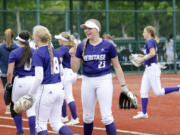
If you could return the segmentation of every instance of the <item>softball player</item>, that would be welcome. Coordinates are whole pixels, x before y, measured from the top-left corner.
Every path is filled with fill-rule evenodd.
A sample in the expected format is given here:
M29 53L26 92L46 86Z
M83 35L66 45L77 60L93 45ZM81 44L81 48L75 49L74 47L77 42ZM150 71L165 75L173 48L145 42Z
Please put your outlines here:
M8 60L10 52L19 47L18 45L17 45L13 42L14 38L14 36L13 31L9 28L10 29L6 29L4 33L4 44L3 42L1 46L0 44L0 69L2 73L1 75L0 73L0 77L3 85L3 88L5 88L5 84L7 83L7 75L6 77L8 66ZM4 99L6 106L6 113L5 111L6 115L8 113L10 113L10 104L9 106L10 101L8 100L6 90L4 93Z
M63 104L62 111L62 122L67 122L68 120L67 112L66 112L66 100L68 104L72 117L71 121L65 124L67 125L71 125L78 124L79 122L79 118L77 117L76 106L73 95L72 90L72 84L76 81L77 77L77 74L72 71L70 63L71 57L69 53L69 50L70 46L75 46L75 40L74 36L71 35L67 32L63 32L58 35L55 35L55 38L58 39L60 45L63 45L57 50L61 61L63 66L63 77L62 75L64 89L65 91L65 99Z
M72 131L66 126L61 122L61 118L58 116L61 115L61 110L64 98L64 92L63 87L61 83L60 72L60 61L58 56L51 44L51 35L49 31L46 27L38 25L34 27L33 32L35 42L38 47L33 56L33 64L35 67L35 82L33 86L32 90L30 94L35 93L37 89L40 85L41 89L38 92L40 93L40 97L38 97L38 99L36 109L37 120L36 125L38 135L46 135L48 134L47 127L47 123L49 119L49 121L51 126L54 131L62 135L73 135Z
M16 39L17 39L20 46L20 48L14 50L10 53L9 58L9 66L8 64L7 80L9 85L10 83L11 85L13 76L15 76L13 85L12 94L11 112L11 116L13 117L17 130L17 135L25 135L23 134L22 123L22 114L17 114L13 109L14 103L21 97L27 94L32 86L33 85L34 77L34 69L31 65L32 59L32 55L34 51L29 45L29 40L30 36L28 32L26 31L24 31L20 33ZM28 117L30 130L30 135L35 135L35 104L26 112Z
M143 36L146 41L146 43L144 47L144 55L139 54L139 55L141 58L141 60L139 61L143 62L144 60L145 70L142 79L140 92L141 98L142 107L142 111L140 112L135 116L132 117L135 119L144 118L148 118L147 110L148 100L148 93L151 86L155 95L158 96L164 95L172 92L179 91L179 87L169 87L162 89L161 88L160 76L161 72L159 65L157 63L157 45L158 39L155 34L155 30L152 26L148 26L144 28Z
M102 121L106 128L107 135L116 135L116 128L114 123L114 119L112 115L112 107L113 87L111 69L111 61L115 69L118 79L124 91L128 90L126 86L125 81L124 75L119 62L116 49L112 43L101 38L99 33L101 28L99 21L95 19L90 19L85 22L86 23L81 25L87 38L85 42L78 45L77 49L74 48L70 49L71 59L71 66L74 72L78 72L81 62L83 62L82 65L83 73L81 91L83 111L84 133L84 135L91 135L93 130L93 126L94 116L96 101L99 101L100 110Z

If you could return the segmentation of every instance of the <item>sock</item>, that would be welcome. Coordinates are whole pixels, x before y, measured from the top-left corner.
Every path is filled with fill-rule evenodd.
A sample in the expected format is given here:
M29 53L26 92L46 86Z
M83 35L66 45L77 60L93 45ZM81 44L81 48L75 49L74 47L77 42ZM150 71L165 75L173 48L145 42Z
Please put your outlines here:
M141 98L142 106L142 111L145 115L147 111L148 98Z
M70 129L71 128L66 127L68 126L64 126L60 128L59 133L61 135L74 135Z
M168 88L164 88L165 92L165 94L171 93L172 92L179 91L180 87L166 87Z
M38 135L48 135L48 131L47 130L43 130L45 131L38 132Z
M86 123L84 123L83 127L84 125L84 135L92 135L93 127L93 122L88 124Z
M62 108L62 117L66 117L67 115L66 102L65 100L64 100Z
M35 116L30 116L32 117L28 117L29 125L30 131L30 135L35 135L36 134L35 123Z
M106 131L107 135L116 135L117 134L116 131L116 127L113 121L111 124L104 126L106 127Z
M19 133L23 133L22 122L22 116L21 115L17 115L13 118L14 120L14 122L16 126L18 134Z
M76 107L75 102L73 101L68 104L70 109L71 114L73 119L76 119L77 118Z

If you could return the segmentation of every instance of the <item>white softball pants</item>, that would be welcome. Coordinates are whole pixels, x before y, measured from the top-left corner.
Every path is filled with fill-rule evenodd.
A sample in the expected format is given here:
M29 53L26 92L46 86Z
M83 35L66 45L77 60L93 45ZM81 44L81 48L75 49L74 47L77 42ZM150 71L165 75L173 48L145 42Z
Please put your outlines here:
M82 92L81 92L83 111L83 121L86 123L92 123L94 120L94 115L95 111L96 99L98 102L100 107L100 111L102 119L102 122L106 125L107 125L111 124L114 120L112 114L112 101L113 91L112 76L113 75L110 74L106 75L98 77L91 77L83 76L82 79L82 86L81 88Z
M44 131L42 130L47 130L47 127L48 121L49 119L50 125L53 130L54 131L58 133L60 128L64 125L61 121L61 112L64 99L64 92L63 87L61 83L57 83L55 84L50 84L42 85L40 92L40 93L37 94L41 97L39 97L37 102L36 105L36 124L37 132Z
M72 69L66 68L64 68L63 72L63 76L62 77L63 83L65 94L65 98L68 104L73 101L74 101L73 93L72 88L73 83L77 80L77 74L72 71Z
M142 79L140 92L141 96L141 98L148 98L148 93L151 86L153 91L153 92L156 96L160 96L165 94L165 92L162 88L161 90L161 83L160 78L161 72L160 68L158 64L153 63L152 65L151 63L151 66L145 68L145 69Z
M14 104L15 102L16 101L21 97L29 93L29 91L33 85L35 78L34 80L34 76L27 76L20 78L16 76L14 80L12 94L12 100ZM35 102L32 107L26 111L26 113L28 117L35 116Z

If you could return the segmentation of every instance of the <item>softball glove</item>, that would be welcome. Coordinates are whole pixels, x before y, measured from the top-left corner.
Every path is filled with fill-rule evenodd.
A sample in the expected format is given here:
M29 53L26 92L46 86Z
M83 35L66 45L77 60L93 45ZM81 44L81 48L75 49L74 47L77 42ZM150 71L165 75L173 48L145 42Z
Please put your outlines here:
M20 113L21 113L28 110L28 109L32 107L34 101L33 100L32 96L28 95L25 95L21 97L14 103L14 111L19 114Z
M126 92L127 91L123 91L120 93L119 100L119 105L120 109L137 109L138 105L137 104L137 96L130 91Z
M131 54L129 57L130 62L137 67L140 67L142 65L143 61L141 61L141 58L137 55L139 54Z

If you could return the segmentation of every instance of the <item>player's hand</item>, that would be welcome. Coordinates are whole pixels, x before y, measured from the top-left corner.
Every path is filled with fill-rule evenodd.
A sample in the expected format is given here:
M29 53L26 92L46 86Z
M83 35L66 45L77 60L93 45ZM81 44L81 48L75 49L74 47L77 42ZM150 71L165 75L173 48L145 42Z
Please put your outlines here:
M76 51L76 47L72 47L71 49L70 47L69 54L72 56L70 57L75 57Z
M142 54L138 54L139 57L144 57L144 55Z
M131 54L129 57L130 62L137 67L141 66L144 61L144 56L140 54Z

